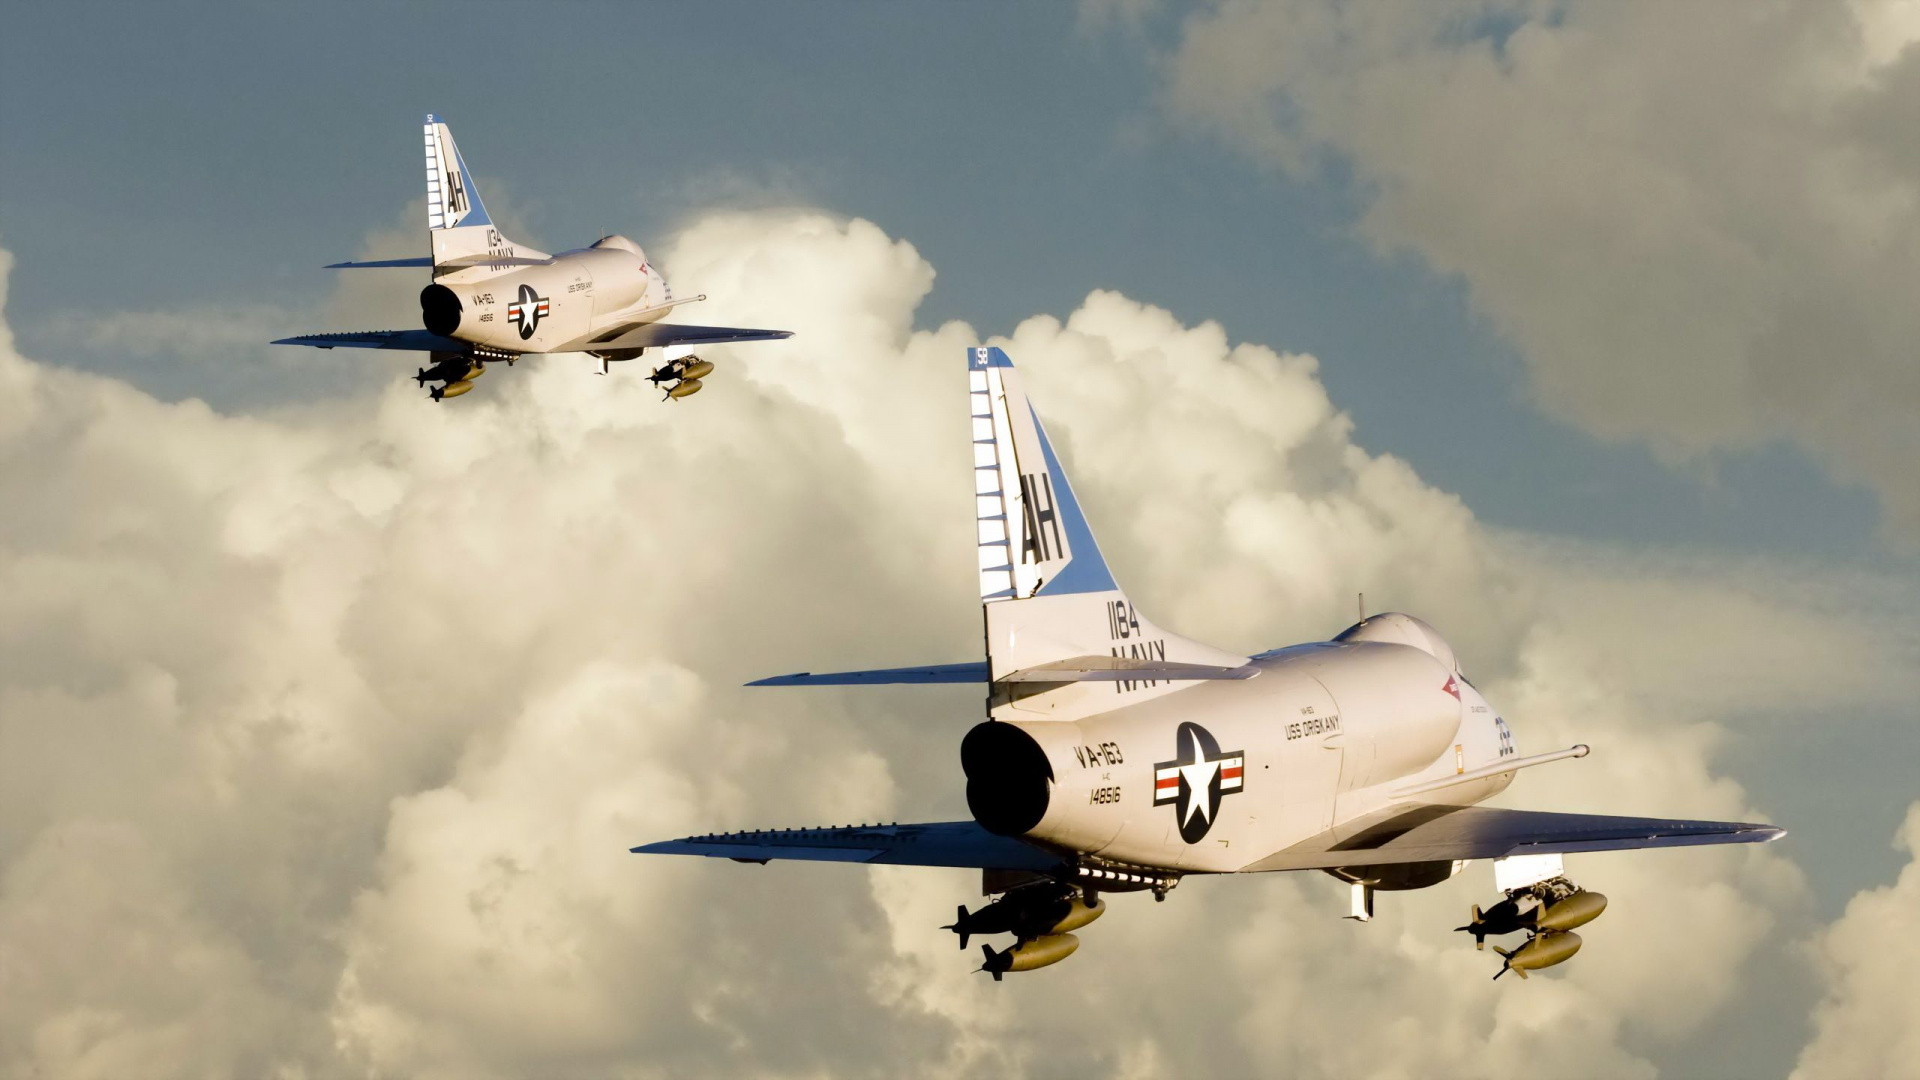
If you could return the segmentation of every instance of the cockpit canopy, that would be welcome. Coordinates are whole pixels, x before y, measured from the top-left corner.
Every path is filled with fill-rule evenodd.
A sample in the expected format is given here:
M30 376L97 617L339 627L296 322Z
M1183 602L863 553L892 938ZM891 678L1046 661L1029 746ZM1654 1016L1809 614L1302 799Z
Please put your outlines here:
M1420 619L1405 614L1389 612L1371 616L1341 632L1334 640L1342 642L1367 641L1400 644L1417 648L1435 657L1451 672L1458 673L1458 666L1453 650L1434 628Z
M618 235L610 235L602 238L591 245L593 249L614 250L624 251L632 254L644 262L646 258L644 253L638 244L626 237Z

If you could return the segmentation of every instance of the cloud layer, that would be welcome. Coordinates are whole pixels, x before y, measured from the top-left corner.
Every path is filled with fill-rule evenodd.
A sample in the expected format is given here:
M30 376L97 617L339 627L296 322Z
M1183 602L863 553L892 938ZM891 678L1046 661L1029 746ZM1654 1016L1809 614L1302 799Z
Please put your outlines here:
M707 394L669 407L640 378L558 358L491 374L459 403L434 407L409 383L251 419L152 399L120 382L38 364L0 346L0 984L0 1073L76 1076L895 1075L1145 1075L1268 1068L1309 1076L1477 1074L1528 1069L1643 1076L1695 1052L1687 1040L1722 1010L1751 1006L1740 980L1773 939L1806 921L1801 876L1776 849L1598 857L1573 868L1615 901L1566 975L1515 986L1448 931L1469 902L1492 895L1483 867L1428 893L1389 897L1370 927L1338 922L1339 888L1318 875L1186 882L1165 905L1122 896L1070 964L994 986L936 929L979 885L969 873L643 860L628 845L707 828L962 816L956 743L981 710L972 690L775 693L740 689L744 679L788 669L969 659L979 645L968 528L962 325L913 326L934 268L873 224L796 211L708 216L686 230L660 260L717 301L713 319L794 328L790 344L722 352ZM1245 343L1109 292L1065 317L1036 316L999 339L1024 367L1117 570L1162 623L1237 648L1322 637L1345 623L1354 591L1437 622L1533 750L1586 738L1601 752L1507 801L1572 809L1749 818L1763 813L1714 762L1758 693L1740 675L1779 634L1823 640L1860 678L1836 689L1801 668L1769 671L1765 695L1837 705L1911 688L1911 643L1829 603L1824 578L1755 598L1735 575L1497 535L1399 460L1365 451L1318 381L1314 359ZM1654 593L1673 611L1663 644L1630 645Z
M1646 440L1668 456L1690 458L1790 439L1824 461L1837 478L1878 492L1894 537L1920 538L1920 499L1906 474L1920 447L1911 418L1920 407L1920 370L1910 360L1920 321L1907 292L1920 267L1920 160L1910 150L1920 72L1920 21L1908 0L1727 5L1510 0L1378 5L1311 0L1226 0L1188 18L1164 67L1170 113L1296 174L1337 161L1366 193L1360 231L1384 252L1409 252L1468 286L1474 303L1522 351L1539 403L1602 437Z
M1844 916L1822 934L1814 946L1827 987L1826 996L1815 1015L1816 1035L1801 1056L1794 1080L1875 1076L1910 1076L1920 1072L1920 997L1912 993L1912 976L1920 957L1920 864L1909 863L1891 885L1862 892L1850 903ZM1920 802L1910 807L1896 844L1908 852L1920 851Z

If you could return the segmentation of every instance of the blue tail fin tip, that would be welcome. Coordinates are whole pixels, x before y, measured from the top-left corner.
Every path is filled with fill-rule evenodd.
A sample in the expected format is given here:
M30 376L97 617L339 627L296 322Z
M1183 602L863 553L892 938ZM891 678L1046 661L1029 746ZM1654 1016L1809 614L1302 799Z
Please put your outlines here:
M997 347L973 347L968 350L968 370L984 370L991 367L1002 368L1011 368L1013 364L1005 352Z

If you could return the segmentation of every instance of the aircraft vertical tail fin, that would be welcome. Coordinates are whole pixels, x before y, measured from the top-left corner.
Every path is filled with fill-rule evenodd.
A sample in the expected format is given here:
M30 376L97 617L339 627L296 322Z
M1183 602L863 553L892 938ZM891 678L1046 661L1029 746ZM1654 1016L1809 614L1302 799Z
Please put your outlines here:
M426 114L424 132L428 223L435 280L458 274L460 281L476 280L513 269L529 260L545 260L546 254L518 247L503 237L486 210L480 194L458 150L447 124L433 114ZM496 265L487 265L488 258L502 260Z
M1166 693L1186 683L1166 679L1166 669L1186 664L1236 668L1248 660L1160 630L1140 614L1115 580L1097 544L1069 480L1009 358L1000 348L970 348L968 362L976 505L979 584L985 615L988 662L997 691L989 704L994 717L1033 719L1037 713L1065 720L1118 706L1115 696ZM1107 667L1115 677L1087 682L1085 671ZM1160 669L1127 679L1129 664ZM1058 681L1049 680L1049 667L1060 673Z
M969 368L980 558L980 585L982 602L1031 598L1044 591L1051 595L1114 592L1118 589L1035 412L1028 402L1019 375L1004 351L997 348L970 349Z

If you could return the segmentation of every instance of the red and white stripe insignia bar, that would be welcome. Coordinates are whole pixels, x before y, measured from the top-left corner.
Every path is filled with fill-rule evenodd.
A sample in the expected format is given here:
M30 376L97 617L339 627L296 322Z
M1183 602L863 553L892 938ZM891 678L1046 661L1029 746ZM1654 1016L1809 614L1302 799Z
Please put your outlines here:
M1163 805L1177 800L1180 781L1180 767L1175 765L1158 769L1156 773L1154 805Z

